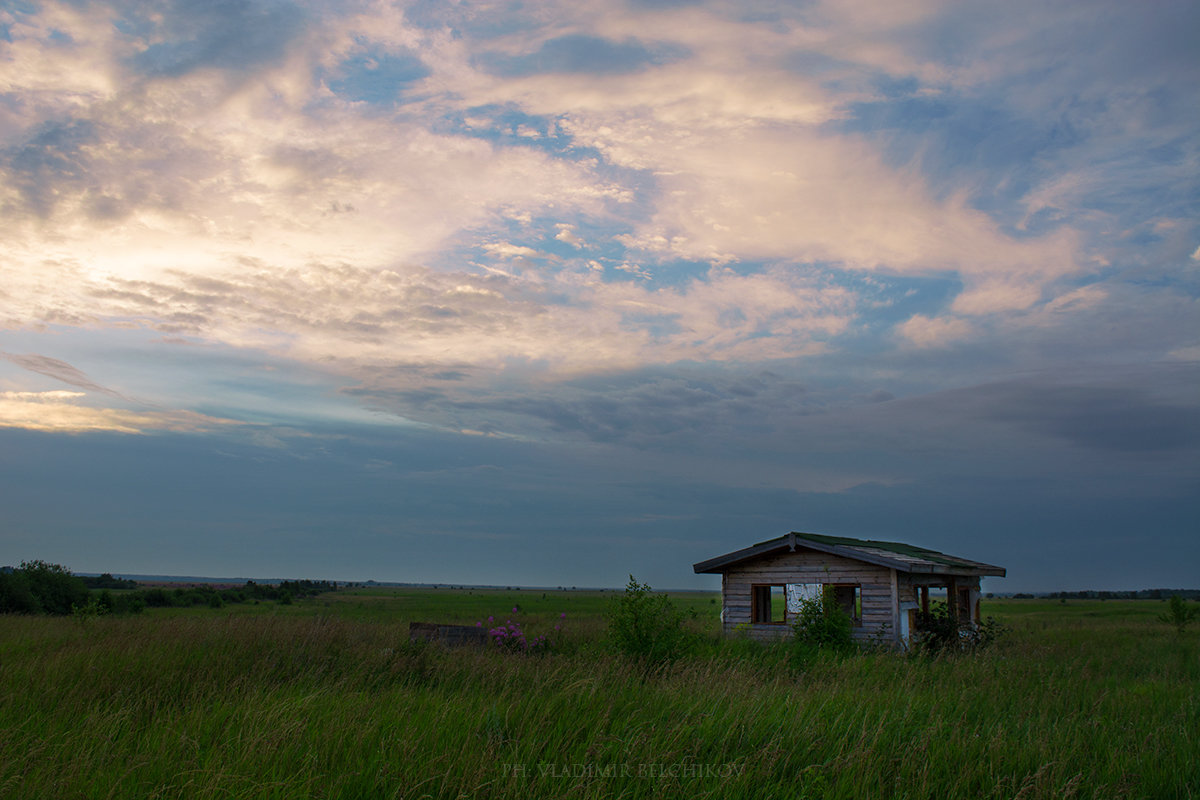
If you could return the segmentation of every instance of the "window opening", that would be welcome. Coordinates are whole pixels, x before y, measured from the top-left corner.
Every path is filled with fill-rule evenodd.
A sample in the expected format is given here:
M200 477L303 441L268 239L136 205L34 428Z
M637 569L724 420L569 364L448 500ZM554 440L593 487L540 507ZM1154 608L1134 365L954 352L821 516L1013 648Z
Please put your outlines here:
M786 619L786 590L784 584L775 584L773 585L757 585L752 588L752 623L783 623Z
M862 626L861 589L858 585L833 585L832 590L832 599L852 620L855 626Z
M798 613L801 600L822 597L828 602L833 602L849 616L856 627L862 626L862 598L860 585L842 584L825 585L819 584L765 584L752 586L751 619L752 623L771 624L781 624L786 622L790 616Z

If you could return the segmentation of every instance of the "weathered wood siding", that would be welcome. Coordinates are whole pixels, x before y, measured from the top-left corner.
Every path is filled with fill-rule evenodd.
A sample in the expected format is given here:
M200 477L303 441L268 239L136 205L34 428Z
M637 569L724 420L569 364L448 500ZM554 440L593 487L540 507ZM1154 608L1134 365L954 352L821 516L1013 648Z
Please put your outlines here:
M914 580L914 576L909 573L899 573L897 583L898 587L899 601L904 604L905 602L919 604L920 600L918 588L918 584Z
M786 624L751 623L752 604L751 589L752 585L809 583L832 584L854 584L860 587L862 624L852 630L856 639L868 639L882 635L890 639L896 637L892 588L892 569L816 551L798 549L793 553L784 553L765 557L731 567L723 576L724 634L733 635L740 624L752 638L763 640L789 635L792 629Z

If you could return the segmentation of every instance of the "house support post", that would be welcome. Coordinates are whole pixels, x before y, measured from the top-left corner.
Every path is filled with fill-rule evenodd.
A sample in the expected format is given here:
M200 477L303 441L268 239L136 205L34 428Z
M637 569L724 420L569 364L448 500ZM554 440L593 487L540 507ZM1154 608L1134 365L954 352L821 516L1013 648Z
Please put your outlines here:
M890 638L897 642L901 637L900 600L899 601L898 579L897 570L893 568L889 570L890 574L890 580L892 619Z
M957 624L961 624L961 619L959 610L958 593L958 585L956 579L950 575L947 581L947 604L951 619Z

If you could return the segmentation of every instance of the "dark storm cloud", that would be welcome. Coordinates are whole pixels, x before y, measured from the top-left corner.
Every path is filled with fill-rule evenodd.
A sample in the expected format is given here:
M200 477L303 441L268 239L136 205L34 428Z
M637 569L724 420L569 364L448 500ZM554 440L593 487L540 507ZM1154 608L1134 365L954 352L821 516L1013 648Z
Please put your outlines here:
M1023 387L1004 392L997 398L1001 405L993 409L992 418L1016 423L1033 431L1061 438L1076 444L1094 449L1130 452L1170 451L1192 448L1200 441L1200 411L1195 407L1157 401L1146 393L1133 388L1055 387Z
M832 393L817 380L809 386L775 372L700 374L682 369L646 371L581 379L508 392L472 375L459 382L434 384L429 375L411 374L391 385L385 372L351 392L375 409L442 428L626 448L667 476L687 474L690 480L791 487L798 491L838 491L852 485L912 486L915 492L967 476L988 486L1017 476L1070 497L1176 497L1195 476L1200 448L1200 409L1195 399L1200 373L1194 364L1162 364L1127 370L1076 369L1073 374L1047 373L953 390L896 397L881 388Z
M619 443L640 448L685 443L692 433L727 439L749 435L763 435L783 418L812 413L819 408L802 385L765 370L745 375L701 375L680 371L644 371L562 382L538 392L507 392L502 388L484 388L461 377L462 386L386 388L386 378L348 392L369 398L374 407L388 408L403 416L442 425L493 432L554 433L601 443Z
M1047 377L984 386L948 393L942 399L957 402L968 416L1017 426L1030 433L1062 440L1090 449L1128 454L1185 451L1200 445L1200 369L1196 365L1182 364L1132 371L1117 384L1102 376L1078 384Z

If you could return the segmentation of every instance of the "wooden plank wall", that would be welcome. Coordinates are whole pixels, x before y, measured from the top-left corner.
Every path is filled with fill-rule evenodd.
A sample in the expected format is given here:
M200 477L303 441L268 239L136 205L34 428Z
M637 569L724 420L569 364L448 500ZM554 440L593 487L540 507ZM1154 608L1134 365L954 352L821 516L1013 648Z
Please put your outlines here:
M913 575L909 573L899 573L897 582L899 598L900 603L910 602L919 604L920 599L918 589L918 584L914 583Z
M893 613L890 569L825 553L799 549L793 553L784 553L766 557L733 567L723 578L724 628L725 635L733 635L740 624L753 639L765 640L790 635L792 629L786 624L751 624L751 585L758 584L818 583L825 584L856 584L860 586L862 606L862 626L854 628L854 637L867 640L885 631L889 639L896 636Z

